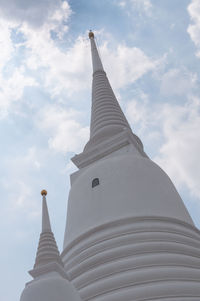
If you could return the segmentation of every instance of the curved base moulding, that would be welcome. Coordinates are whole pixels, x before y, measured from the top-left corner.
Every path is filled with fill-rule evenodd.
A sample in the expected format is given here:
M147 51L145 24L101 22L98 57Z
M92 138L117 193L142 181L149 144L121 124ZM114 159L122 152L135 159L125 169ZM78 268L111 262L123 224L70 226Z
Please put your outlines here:
M178 301L187 301L200 300L200 231L188 224L175 219L161 218L156 217L146 218L141 217L117 221L94 229L78 238L69 245L63 252L62 256L66 271L70 280L78 290L81 296L84 301L143 301L149 300Z

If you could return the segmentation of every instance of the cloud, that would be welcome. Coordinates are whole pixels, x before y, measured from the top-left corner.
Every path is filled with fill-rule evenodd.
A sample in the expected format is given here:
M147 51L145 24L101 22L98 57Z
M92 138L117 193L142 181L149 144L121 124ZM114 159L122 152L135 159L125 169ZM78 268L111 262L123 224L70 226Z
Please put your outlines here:
M191 194L200 198L200 168L197 162L199 161L200 145L200 138L199 134L200 122L200 99L194 97L183 106L165 106L162 112L163 120L162 128L165 139L165 141L159 151L159 155L157 156L156 160L172 178L176 184L183 187L185 185L190 189Z
M200 57L200 4L199 0L192 0L188 7L188 11L191 19L192 20L192 24L189 25L187 30L190 36L190 37L198 49L197 56Z
M30 87L37 86L37 82L32 78L24 74L24 68L17 68L13 71L12 75L7 78L3 77L1 73L0 76L0 80L1 84L0 93L0 118L7 116L8 113L11 105L16 102L20 100L23 95L25 87Z
M105 43L99 48L103 58L103 62L108 75L112 82L113 86L117 89L121 88L136 81L149 71L155 70L159 63L159 60L153 60L147 56L145 54L141 49L134 47L129 47L124 45L120 45L114 50L109 49L107 43Z
M46 134L48 138L48 142L50 149L54 149L55 151L64 153L69 152L80 152L89 137L89 128L81 125L77 120L79 117L80 113L74 110L67 110L62 108L58 106L52 106L43 109L40 113L37 120L37 126Z
M127 103L126 108L126 115L131 124L134 126L137 124L141 125L140 126L140 133L145 130L147 129L149 123L152 125L153 116L151 114L151 118L149 115L148 100L148 96L141 91L140 91L137 96L137 100L135 99Z
M124 9L128 9L129 13L130 13L130 9L131 9L138 12L140 15L145 14L149 16L151 15L152 8L152 4L150 0L122 0L124 1L117 2L118 6L119 6Z
M1 191L6 194L6 206L10 208L13 213L17 210L23 211L22 210L26 211L30 218L37 216L38 209L37 204L34 199L34 184L36 184L42 163L41 162L42 151L37 149L35 146L32 146L27 148L25 146L22 155L16 152L14 156L5 155L3 162L3 167L4 175L0 183Z
M70 95L78 91L84 90L89 88L91 75L88 69L91 70L90 56L88 44L86 43L84 38L80 37L77 38L72 46L65 51L59 49L54 40L52 40L49 30L45 28L37 32L28 27L23 26L20 30L26 38L27 59L25 63L29 69L41 71L43 75L43 84L45 89L48 89L49 93L54 97L63 93Z
M0 106L2 115L6 113L15 100L20 100L27 86L33 86L37 84L53 98L61 97L60 98L72 97L73 93L78 93L89 90L91 83L91 60L89 42L86 38L87 34L77 37L71 46L66 45L65 37L68 30L68 24L69 18L72 13L71 9L67 1L58 1L50 0L42 1L38 4L33 1L20 1L8 2L0 1L0 14L4 15L0 29L0 34L2 29L2 36L0 40L1 45L5 44L4 51L2 55L2 69L0 74L3 85L5 81L5 87L1 92L0 96L3 100ZM142 50L136 47L132 48L124 45L120 45L113 51L104 38L104 43L100 47L105 65L114 87L118 89L135 81L149 71L153 70L157 67L157 62L146 56ZM5 77L3 73L3 68L16 70ZM21 73L21 82L13 88L15 81L14 75L18 80ZM30 11L32 16L28 17ZM40 23L36 18L40 18ZM11 13L16 10L15 14Z
M43 78L45 88L49 88L49 92L53 95L57 93L64 87L70 90L71 86L67 85L64 79L71 70L63 72L68 69L67 64L74 62L73 69L75 67L75 63L72 58L69 59L56 45L56 40L61 40L68 29L66 22L71 12L69 5L66 1L41 1L39 6L39 3L29 1L25 3L17 1L6 2L2 1L0 4L0 13L4 14L4 18L0 19L0 44L1 48L0 69L0 79L1 83L0 94L0 117L5 117L16 101L20 101L24 93L25 87L32 87L41 84L41 78ZM46 6L44 11L48 11L49 5L51 8L43 20L39 27L32 27L27 12L30 8L32 16L38 15L38 11L44 6ZM9 12L16 9L16 13L10 15L11 19L3 12L10 8ZM57 36L54 40L51 36L52 32ZM17 15L19 11L24 13L24 15ZM74 80L73 84L76 85L78 81ZM76 53L76 44L73 50ZM40 70L44 68L44 73ZM37 69L38 73L35 72ZM77 64L79 63L77 59Z
M10 59L11 59L14 49L11 38L11 30L8 22L1 20L0 21L0 46L1 50L0 61L0 70L2 73L3 68Z
M180 188L187 187L192 195L200 198L200 168L197 162L199 161L200 145L200 137L199 133L200 123L200 99L191 95L188 101L181 105L164 104L162 105L158 104L150 105L147 96L143 97L143 102L141 97L139 102L134 100L129 103L127 107L128 116L131 123L136 126L141 125L140 134L153 145L158 145L157 155L152 159L155 161L165 170L175 184Z
M38 1L30 0L10 0L8 1L4 0L0 0L0 13L1 17L19 23L27 22L31 27L39 27L48 21L50 21L50 25L55 24L62 19L67 19L71 12L70 8L67 1L62 2L61 0L42 0Z
M130 2L134 8L136 8L140 11L144 10L146 14L147 12L147 15L150 11L152 7L152 4L150 0L130 0Z
M16 30L16 33L22 37L21 45L23 48L23 66L27 68L30 72L34 72L35 76L41 79L41 85L54 97L63 93L70 95L77 91L89 88L89 73L87 78L85 75L87 67L91 61L88 52L89 46L82 37L78 37L72 46L64 49L59 47L59 41L64 42L64 37L68 30L67 22L72 12L67 1L47 1L51 9L38 27L32 27L29 21L22 18L23 22L12 25L11 28ZM40 5L35 5L38 10L40 9ZM44 4L42 0L41 6Z
M78 75L85 69L85 62L89 61L84 60L86 48L83 39L78 38L74 45L66 51L60 49L58 45L58 41L63 39L68 29L67 22L71 12L68 2L64 1L57 1L56 8L53 4L54 8L44 21L42 25L38 28L32 28L28 22L25 22L18 27L18 32L23 35L25 42L23 44L26 50L26 59L24 63L29 70L38 71L41 75L43 82L41 82L51 95L53 97L63 92L63 90L69 94L71 94L79 87L80 91L82 87L80 79L82 74ZM54 32L54 39L52 35Z
M189 72L188 70L181 68L183 69L171 69L166 72L162 77L161 84L161 92L162 94L167 96L172 95L184 95L188 93L194 88L197 81L197 77L196 73Z

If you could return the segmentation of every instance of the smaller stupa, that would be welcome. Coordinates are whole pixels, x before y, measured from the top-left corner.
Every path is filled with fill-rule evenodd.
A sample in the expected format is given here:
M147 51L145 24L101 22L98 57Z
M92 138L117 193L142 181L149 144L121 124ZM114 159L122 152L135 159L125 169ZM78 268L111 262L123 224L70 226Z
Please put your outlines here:
M21 296L20 301L76 301L81 301L78 293L73 286L67 279L67 275L63 267L63 265L53 233L51 227L47 205L46 200L47 191L43 189L41 193L43 201L42 210L42 231L40 237L35 263L33 270L29 271L30 275L34 278L31 282L27 283L23 292Z

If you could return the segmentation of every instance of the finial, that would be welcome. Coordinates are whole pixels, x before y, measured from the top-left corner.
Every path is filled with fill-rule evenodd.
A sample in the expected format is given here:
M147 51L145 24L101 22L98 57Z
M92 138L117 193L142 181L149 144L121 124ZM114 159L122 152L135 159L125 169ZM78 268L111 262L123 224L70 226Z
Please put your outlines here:
M44 196L45 195L46 196L47 195L47 191L43 189L41 192L41 195Z
M92 37L94 40L94 34L91 29L89 32L89 36L90 40Z

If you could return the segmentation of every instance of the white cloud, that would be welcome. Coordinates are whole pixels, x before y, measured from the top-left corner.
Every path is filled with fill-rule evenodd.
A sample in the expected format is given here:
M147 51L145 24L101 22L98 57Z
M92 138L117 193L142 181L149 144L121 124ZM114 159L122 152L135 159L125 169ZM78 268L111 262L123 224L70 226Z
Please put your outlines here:
M17 210L22 210L26 211L29 217L35 217L38 211L37 204L34 199L34 190L33 192L34 185L37 180L40 169L42 164L40 160L41 154L37 148L32 146L30 147L21 154L17 154L11 157L7 156L5 158L4 163L6 171L4 171L4 176L0 182L1 190L6 192L7 198L7 202L11 203L7 206L12 209L13 213Z
M186 70L182 68L183 69L171 69L166 72L162 77L161 82L161 93L165 95L184 95L191 91L192 88L194 88L197 81L197 75Z
M50 148L56 151L65 153L68 152L79 152L81 151L89 136L89 128L81 126L81 125L77 120L80 113L74 110L65 110L60 107L56 106L52 106L45 108L41 111L37 121L37 125L48 137L48 143Z
M142 127L141 131L143 135L149 141L153 144L159 141L161 145L158 150L158 154L154 159L167 173L178 188L179 187L187 187L192 194L200 198L200 167L198 163L199 161L200 145L200 136L199 132L200 124L200 99L192 96L185 104L181 105L164 104L162 105L150 105L146 96L143 101L139 103L134 100L128 104L127 110L131 123L136 124L140 124Z
M151 14L152 8L152 4L150 0L124 0L116 3L122 8L125 9L130 13L130 9L131 9L138 12L141 15L145 13L145 14L150 16Z
M89 79L92 75L87 71L90 70L90 62L89 49L88 45L82 37L79 37L75 42L73 46L65 51L59 49L53 39L52 41L50 31L45 27L38 31L32 30L30 27L22 26L21 31L25 36L27 40L25 45L28 50L27 54L28 60L25 62L29 68L34 70L44 68L42 71L44 83L44 87L54 96L64 93L70 95L77 91L88 89L90 83Z
M41 26L37 28L30 26L29 22L18 23L17 32L21 34L25 40L24 44L26 57L24 60L24 65L30 69L35 71L39 71L40 77L42 78L44 87L50 92L53 97L64 92L70 95L75 91L85 89L89 87L89 73L87 78L85 75L87 67L89 64L90 58L88 53L89 48L88 45L82 37L78 37L75 41L72 47L62 50L58 47L58 41L60 40L64 41L64 36L68 30L67 22L71 13L71 10L67 1L57 1L56 8L49 13ZM54 33L54 38L52 37L52 33Z
M3 20L0 20L0 47L1 51L0 60L0 72L2 72L3 68L6 64L12 57L12 55L14 51L14 47L12 43L11 36L11 28L12 28L10 23Z
M29 87L37 85L36 81L32 78L24 74L24 68L17 68L19 69L15 69L11 76L7 78L3 77L1 73L0 76L0 80L1 84L0 93L0 118L6 116L9 110L11 105L15 102L19 101L23 95L23 94L25 87Z
M150 119L150 117L148 113L148 96L142 92L139 92L137 96L137 100L135 100L135 99L129 102L126 107L126 115L130 123L134 126L135 124L139 124L140 126L140 132L146 130L148 123L152 123L153 118L152 114Z
M71 13L71 11L67 1L55 0L42 0L38 1L30 0L10 0L8 1L4 0L0 0L0 13L1 17L10 20L20 23L26 22L33 27L40 27L49 20L52 26L52 22L56 23L62 19L66 19Z
M121 7L124 8L126 5L126 1L121 1L117 4Z
M12 104L21 99L24 93L24 89L28 86L34 86L38 84L27 69L27 66L35 70L43 67L47 69L45 75L41 71L40 76L44 75L44 79L45 85L49 89L52 94L56 94L58 90L64 87L70 90L71 86L66 85L64 78L71 70L63 72L68 69L67 65L71 60L66 60L67 56L56 47L56 44L51 37L52 31L57 35L57 39L61 39L68 29L66 22L71 12L69 5L66 1L41 1L40 5L30 1L23 4L17 1L8 2L0 1L0 14L4 15L0 22L0 44L1 48L0 67L0 117L6 116ZM32 15L37 15L38 11L45 5L45 17L39 27L32 27L29 21L28 12L32 8ZM4 12L8 8L15 11L15 14L11 14L12 20L9 20L9 16ZM12 35L14 31L21 36L21 40L15 42ZM34 74L35 78L39 78L38 74ZM74 86L78 83L74 80ZM76 48L72 50L76 53ZM21 17L19 12L23 13ZM51 9L49 9L48 4L50 5Z
M188 7L188 11L191 19L193 23L189 25L187 30L192 40L197 47L198 51L196 56L200 57L200 4L199 0L192 0Z
M70 93L76 89L75 86L79 86L78 76L73 78L73 74L82 69L85 62L83 58L85 50L83 41L80 38L71 49L65 52L59 49L55 40L51 36L52 32L56 33L58 39L62 39L68 28L66 24L71 11L67 2L59 1L59 7L57 4L57 9L53 11L51 15L49 15L44 24L38 28L33 28L26 22L21 25L17 30L23 35L26 40L24 44L26 48L26 59L25 63L29 69L37 70L38 69L44 68L42 73L45 87L54 96L60 93L64 90ZM78 59L81 55L82 60ZM76 52L79 48L79 53Z
M162 112L163 120L162 128L165 139L165 141L160 150L160 153L156 160L172 178L177 185L182 186L187 185L187 186L192 194L200 198L200 167L198 163L199 162L200 144L200 136L199 132L200 126L200 99L194 98L183 106L165 106Z
M113 51L109 49L107 43L103 43L105 44L100 48L100 52L102 53L104 65L109 77L111 79L112 83L115 88L121 88L129 84L134 82L148 72L154 70L158 65L158 61L155 61L145 55L145 54L141 49L134 47L128 47L124 45L120 45Z
M37 83L53 97L57 97L70 96L74 93L89 89L91 85L91 60L89 42L86 36L79 36L71 47L64 49L59 48L59 41L64 41L64 37L68 29L67 23L72 12L67 1L42 0L39 5L32 1L22 2L12 0L9 5L4 1L0 1L0 14L4 15L4 19L2 19L2 42L0 38L0 43L5 44L5 52L2 56L2 66L11 59L14 61L10 65L15 64L15 58L19 59L19 49L23 49L20 58L21 62L20 66L15 67L16 72L5 80L4 75L0 73L1 85L6 87L0 91L1 103L1 115L6 112L13 102L20 99L26 86L30 86L37 85L32 76L37 77ZM120 88L135 81L149 71L155 69L157 62L146 56L142 50L121 45L115 50L111 50L106 42L100 47L103 56L103 60L107 66L108 74L115 88ZM21 37L21 42L16 44L11 38L11 34L13 30ZM32 26L36 23L38 16L41 16L41 22L38 22L38 26ZM12 20L8 19L12 17L12 11L16 11ZM148 1L144 1L145 7L148 7ZM19 75L21 71L21 82L19 82ZM30 11L32 11L32 17L29 18ZM22 75L26 69L26 77ZM19 85L14 85L17 79ZM10 68L9 63L5 67ZM51 36L54 32L54 38ZM46 10L42 9L46 6Z
M131 0L131 2L130 0L131 4L139 10L143 10L147 13L149 13L150 9L151 11L152 5L152 4L150 0Z

